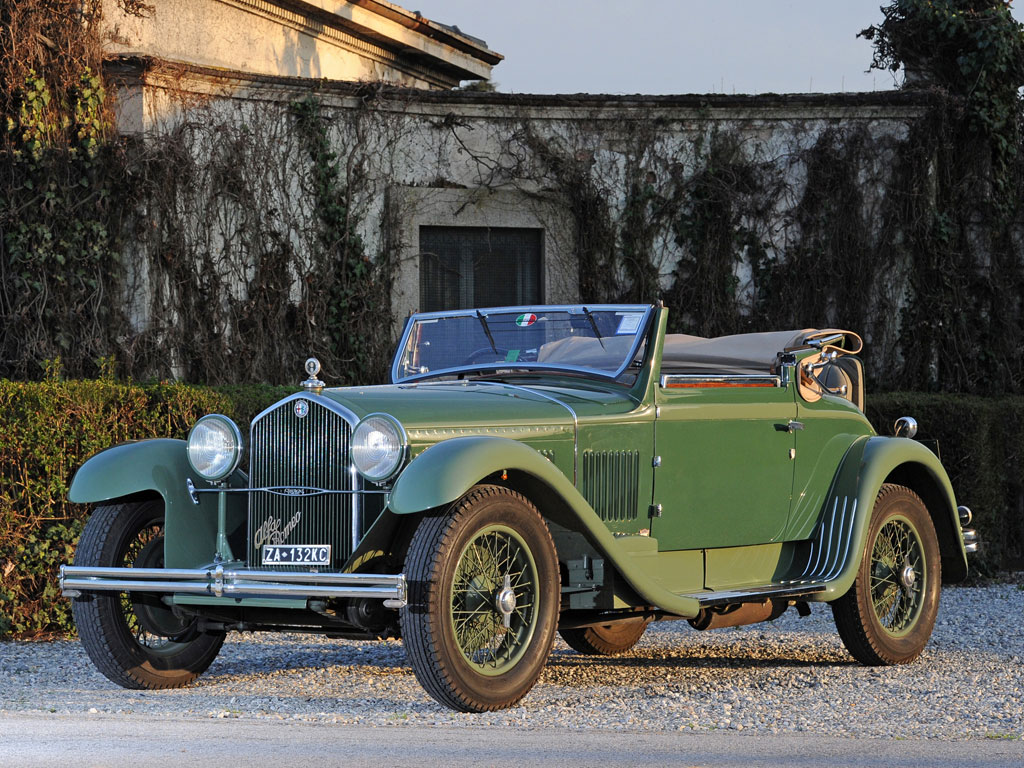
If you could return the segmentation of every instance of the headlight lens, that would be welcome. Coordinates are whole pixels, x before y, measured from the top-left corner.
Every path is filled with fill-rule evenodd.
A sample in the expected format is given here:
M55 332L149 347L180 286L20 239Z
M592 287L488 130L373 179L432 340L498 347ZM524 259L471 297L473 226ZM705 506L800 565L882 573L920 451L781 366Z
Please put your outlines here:
M203 417L196 422L189 434L187 446L188 460L194 471L207 481L218 481L230 475L238 465L242 451L242 440L240 431L233 421L217 413Z
M404 459L406 447L406 436L403 428L394 418L384 414L371 414L362 420L355 428L352 438L352 458L354 466L365 478L373 482L380 482L393 476L400 467Z

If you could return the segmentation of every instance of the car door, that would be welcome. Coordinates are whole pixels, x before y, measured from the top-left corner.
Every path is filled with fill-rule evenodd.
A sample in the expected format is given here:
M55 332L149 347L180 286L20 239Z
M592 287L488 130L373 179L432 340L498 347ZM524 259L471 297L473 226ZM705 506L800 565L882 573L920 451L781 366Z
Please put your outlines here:
M797 408L792 385L786 387L777 376L719 376L663 375L656 394L655 457L654 503L652 507L651 535L657 538L659 551L742 546L778 541L786 527L793 483Z

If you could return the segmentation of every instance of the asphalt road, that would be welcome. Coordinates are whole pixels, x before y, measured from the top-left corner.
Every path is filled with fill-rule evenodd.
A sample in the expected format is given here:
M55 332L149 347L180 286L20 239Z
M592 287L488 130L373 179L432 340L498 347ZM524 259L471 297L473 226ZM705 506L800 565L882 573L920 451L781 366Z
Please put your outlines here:
M734 733L660 733L602 730L461 728L457 730L419 725L399 725L381 728L350 724L337 725L260 721L5 714L1 716L0 766L24 768L70 766L77 768L208 765L286 768L290 766L499 766L741 766L750 768L795 766L960 768L966 766L1001 768L1024 765L1024 745L1019 741L991 739L966 741L854 739L811 735L765 735Z

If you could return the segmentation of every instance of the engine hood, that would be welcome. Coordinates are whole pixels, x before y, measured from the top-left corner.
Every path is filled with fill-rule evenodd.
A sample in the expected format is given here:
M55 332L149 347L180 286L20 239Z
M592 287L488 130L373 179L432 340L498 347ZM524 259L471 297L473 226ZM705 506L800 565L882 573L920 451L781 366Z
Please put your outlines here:
M458 429L458 434L483 433L502 434L509 429L525 427L572 427L576 419L594 413L607 414L631 410L636 404L623 393L579 388L563 384L514 384L466 381L462 382L435 382L344 388L324 390L322 395L353 411L360 418L375 412L388 413L400 421L415 443L420 432L423 439L437 439L439 430Z

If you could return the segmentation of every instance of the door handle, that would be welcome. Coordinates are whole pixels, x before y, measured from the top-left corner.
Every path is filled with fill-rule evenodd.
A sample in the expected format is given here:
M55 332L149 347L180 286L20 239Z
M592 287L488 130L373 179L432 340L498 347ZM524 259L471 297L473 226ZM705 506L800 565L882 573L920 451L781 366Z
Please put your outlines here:
M776 431L783 432L792 433L798 430L804 430L804 423L797 421L791 420L786 424L774 423L774 428Z

